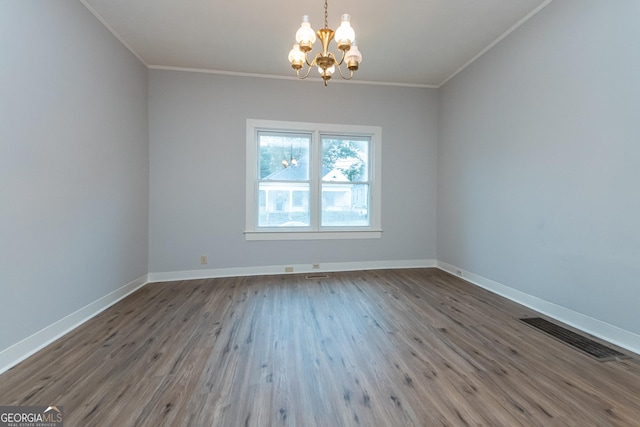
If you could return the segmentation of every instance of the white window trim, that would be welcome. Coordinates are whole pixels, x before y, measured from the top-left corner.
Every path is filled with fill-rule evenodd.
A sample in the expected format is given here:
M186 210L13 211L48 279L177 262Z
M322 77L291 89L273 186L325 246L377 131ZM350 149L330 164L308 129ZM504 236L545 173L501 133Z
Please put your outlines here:
M377 126L343 125L302 122L276 121L269 120L247 119L246 126L246 211L245 240L313 240L336 239L358 239L381 238L382 234L381 219L381 153L382 128ZM352 227L327 228L316 230L308 228L259 229L257 225L257 213L256 204L259 203L257 183L258 179L257 156L258 150L257 143L257 134L258 130L277 131L289 131L308 132L314 135L316 146L319 146L319 134L324 133L331 133L347 135L367 135L371 137L370 158L371 178L369 216L371 224L367 227Z

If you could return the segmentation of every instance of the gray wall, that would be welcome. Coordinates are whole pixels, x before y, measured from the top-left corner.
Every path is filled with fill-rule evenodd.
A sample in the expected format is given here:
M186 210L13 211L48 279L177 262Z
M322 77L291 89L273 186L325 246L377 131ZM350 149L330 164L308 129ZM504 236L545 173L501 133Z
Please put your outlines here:
M435 259L437 95L436 90L332 83L326 88L319 82L262 79L158 70L150 70L149 99L150 146L150 272L156 272L311 263ZM382 163L383 237L379 239L324 241L245 241L245 140L246 118L381 126L383 134ZM200 266L200 254L209 255L209 265Z
M144 274L155 272L310 263L437 259L638 334L637 314L640 297L640 200L636 186L640 180L640 120L640 57L638 48L640 1L561 0L553 3L439 90L343 84L260 79L150 70L147 102L147 70L79 2L22 0L0 2L0 290L0 350L7 347ZM375 125L383 127L383 239L322 241L244 241L245 122L247 118ZM209 255L209 265L200 266L199 255Z
M0 351L147 273L148 191L147 69L122 46L86 8L76 1L48 1L20 0L0 2L0 272Z
M438 165L438 259L535 296L627 330L640 334L640 191L640 50L639 1L563 0L553 2L440 90Z

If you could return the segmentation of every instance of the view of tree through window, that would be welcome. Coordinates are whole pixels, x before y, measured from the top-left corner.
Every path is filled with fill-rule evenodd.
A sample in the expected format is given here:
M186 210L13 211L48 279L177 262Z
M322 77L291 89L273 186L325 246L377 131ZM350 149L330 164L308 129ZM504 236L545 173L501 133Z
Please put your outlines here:
M321 226L369 226L369 182L368 170L369 156L369 138L339 136L341 135L321 135L322 149L322 185Z
M338 137L324 136L323 138L322 163L324 168L331 170L335 168L340 170L350 181L358 181L364 176L366 181L366 164L368 160L368 141L360 140L346 139Z

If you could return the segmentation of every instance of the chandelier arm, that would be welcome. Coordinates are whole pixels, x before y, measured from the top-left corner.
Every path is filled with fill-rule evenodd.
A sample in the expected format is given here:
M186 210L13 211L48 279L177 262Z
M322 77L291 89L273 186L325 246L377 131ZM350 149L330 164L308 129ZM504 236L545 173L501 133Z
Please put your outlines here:
M312 67L310 67L312 66L308 67L306 72L302 77L300 74L300 69L296 70L297 77L300 79L306 79L309 75L311 71Z
M342 50L342 53L340 61L338 61L335 55L331 52L328 53L332 56L333 56L336 66L338 66L338 67L343 64L346 55L346 51Z
M343 75L343 71L340 65L336 65L336 67L338 70L341 77L346 80L350 80L353 76L354 74L353 70L349 70L350 72L349 76L347 77L345 77L344 73Z
M320 53L316 53L312 62L310 63L306 54L305 52L305 61L307 65L311 68L315 66L317 64L317 60L320 55L321 57L321 54Z

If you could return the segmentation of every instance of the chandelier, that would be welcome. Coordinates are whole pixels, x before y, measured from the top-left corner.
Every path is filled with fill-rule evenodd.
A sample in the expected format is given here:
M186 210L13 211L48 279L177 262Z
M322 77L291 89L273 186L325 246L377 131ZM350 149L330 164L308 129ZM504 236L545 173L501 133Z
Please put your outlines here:
M340 26L335 32L328 28L327 0L325 0L324 6L325 14L325 26L316 32L311 28L308 15L303 16L303 21L296 33L296 43L287 56L299 79L304 79L308 77L312 68L316 66L326 86L337 68L341 77L347 80L351 79L362 60L362 56L355 43L355 33L350 24L350 15L346 14L342 15L342 21ZM317 53L312 61L308 60L307 53L311 51L317 35L322 44L322 51ZM328 50L329 44L335 38L338 48L342 53L339 61L336 55ZM341 66L344 62L349 71L348 76ZM306 72L301 72L305 64L308 66Z

